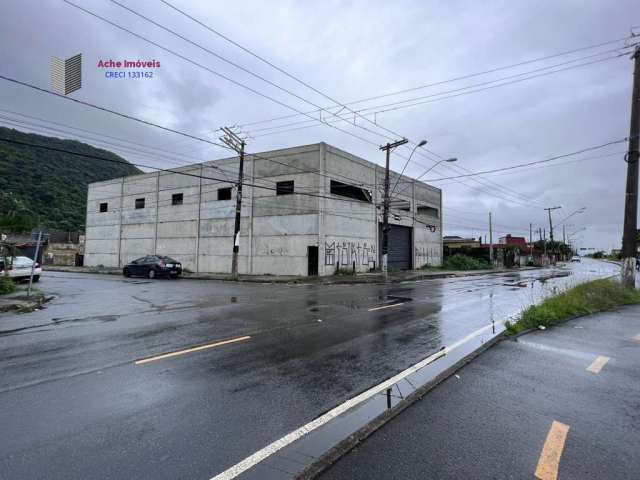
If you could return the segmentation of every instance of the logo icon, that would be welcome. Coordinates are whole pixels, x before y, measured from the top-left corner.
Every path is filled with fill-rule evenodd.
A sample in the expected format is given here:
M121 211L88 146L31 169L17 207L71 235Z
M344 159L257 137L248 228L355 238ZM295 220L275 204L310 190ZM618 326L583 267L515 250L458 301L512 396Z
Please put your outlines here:
M52 87L54 91L62 95L67 95L81 88L82 72L82 54L78 54L65 60L55 57L51 59L51 75Z

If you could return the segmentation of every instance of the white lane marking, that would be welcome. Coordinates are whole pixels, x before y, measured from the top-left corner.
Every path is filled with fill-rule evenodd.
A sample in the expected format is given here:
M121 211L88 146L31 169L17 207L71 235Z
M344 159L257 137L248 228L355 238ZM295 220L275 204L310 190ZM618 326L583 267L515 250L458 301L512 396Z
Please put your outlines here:
M158 355L156 356L149 357L135 361L135 365L141 365L155 361L182 355L207 349L214 348L220 346L243 341L251 339L250 335L227 340L215 342L210 344L202 345L181 350Z
M215 476L210 480L230 480L256 465L280 450L354 407L392 386L409 375L419 370L492 327L491 324L479 329L448 347L439 351L374 387L352 398L321 416L284 436L251 455L235 465Z
M368 309L368 311L372 311L394 307L402 305L404 305L404 302L400 303L399 303L381 306Z

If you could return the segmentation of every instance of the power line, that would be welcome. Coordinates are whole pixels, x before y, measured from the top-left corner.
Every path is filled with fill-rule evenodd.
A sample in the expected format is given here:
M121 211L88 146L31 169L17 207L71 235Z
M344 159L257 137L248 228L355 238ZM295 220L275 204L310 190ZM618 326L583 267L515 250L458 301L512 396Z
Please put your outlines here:
M359 114L359 112L351 110L345 105L329 96L325 93L310 85L299 78L289 73L283 69L275 65L264 58L256 54L249 49L243 46L192 16L174 6L165 0L160 0L168 6L206 29L212 33L220 37L270 66L308 88L335 103L341 105L341 109L346 109L354 114L354 126L355 124L355 115L382 129L389 133L394 137L405 137L398 133L382 126ZM361 126L355 125L360 128L364 128L367 132L376 133ZM502 188L506 190L506 188L492 182L499 188ZM327 112L329 113L337 117L337 114L332 112ZM320 120L321 123L329 124L328 122ZM320 113L322 112L322 108L318 106ZM312 117L313 122L318 120ZM200 48L204 48L197 44ZM390 137L386 137L387 141ZM185 38L179 35L180 38ZM476 182L481 183L481 182L476 180ZM190 43L195 44L189 40ZM306 101L308 103L314 103ZM516 195L519 195L516 191ZM153 23L157 25L154 21Z
M25 82L0 74L0 79L45 93L77 103L82 105L91 107L124 118L169 132L200 141L222 148L226 148L225 146L201 137L167 127L123 113L114 110L72 97L66 96L50 90L45 89L29 83Z
M187 57L141 35L80 6L68 0L62 0L66 3L81 11L132 35L171 54L229 82L288 109L305 116L314 119L311 115L306 114L298 109L266 94L260 92L249 86L235 80ZM372 145L378 145L372 141L336 126L317 120L329 127L352 136ZM358 127L372 133L380 136L380 134L361 126Z
M534 73L566 65L591 58L600 56L608 53L617 52L632 47L621 47L590 55L589 55L553 65L550 65L532 70L502 77L487 81L453 89L398 101L390 103L368 107L357 111L363 115L372 115L402 108L410 107L415 105L404 105L403 104L416 101L471 89L488 85L506 80L525 76ZM301 120L301 121L257 129L249 131L254 138L286 132L300 129L280 130L255 136L252 133L307 124L312 120ZM349 122L349 116L344 114L338 115L336 112L338 119L331 122L336 123L342 121ZM545 73L548 75L564 71L568 69L560 69ZM520 81L529 80L542 75L536 75L520 79ZM478 89L473 91L465 92L464 94L476 93L488 89ZM590 65L592 62L572 66L571 68L577 68L583 66ZM617 58L618 55L598 60L601 61ZM506 82L495 86L501 86L508 85L515 82ZM397 109L379 110L384 108L398 106ZM455 98L453 95L444 98ZM416 105L420 105L423 103L418 103Z
M67 0L63 0L68 4L88 14L149 43L193 64L248 90L259 95L274 101L279 104L300 113L300 111L284 103L258 92L254 89L223 75L180 54L158 44L107 19L85 9ZM92 105L87 102L83 102L76 99L60 95L41 88L11 79L8 77L0 76L1 78L35 88L41 91L56 95L62 98L66 98L73 101L87 105ZM372 145L376 145L376 143L333 125L329 125L326 121L322 123L351 136ZM169 131L178 132L140 119L135 120L164 129ZM128 115L120 114L111 110L96 106L94 107L117 114L126 118L135 119ZM203 139L201 139L206 142L224 148L222 145ZM187 134L185 135L198 139L199 137ZM372 133L369 129L359 126ZM179 133L184 135L184 131Z
M59 148L4 138L0 138L0 141L18 145L44 149L61 153L65 153L78 156L115 163L131 165L143 168L151 169L160 172L168 173L216 181L224 183L230 183L235 184L238 182L231 182L227 179L223 179L218 177L204 176L181 171L168 169L142 164L92 155ZM362 205L361 201L340 197L330 197L323 195L306 192L295 192L295 194L300 195L346 202ZM249 186L254 188L272 191L277 191L277 188L251 183L243 182L243 185Z
M524 168L521 170L514 172L510 171L504 172L497 172L494 174L486 174L489 175L493 175L497 176L518 174L524 171L536 170L546 168L550 168L557 167L574 163L590 160L600 159L618 155L620 156L624 155L627 151L617 151L609 154L587 157L549 165L536 166L529 168ZM441 184L444 185L450 185L457 182L453 182Z
M349 102L348 105L352 105L357 104L419 90L448 83L459 81L517 67L550 59L568 55L582 51L593 49L625 41L633 36L626 36L624 37L578 48L564 51L516 63L459 76L423 85L369 97ZM265 123L297 116L298 115L288 115L264 120L246 123L238 126L242 128L258 124ZM335 108L336 106L323 107L323 111L329 108ZM316 110L306 113L316 113Z
M557 159L564 158L606 147L612 145L628 141L628 137L623 139L612 141L602 144L586 148L572 152L551 157L546 159L514 165L488 170L480 171L462 175L437 178L426 180L432 182L469 177L508 170L510 170L527 166L550 162Z

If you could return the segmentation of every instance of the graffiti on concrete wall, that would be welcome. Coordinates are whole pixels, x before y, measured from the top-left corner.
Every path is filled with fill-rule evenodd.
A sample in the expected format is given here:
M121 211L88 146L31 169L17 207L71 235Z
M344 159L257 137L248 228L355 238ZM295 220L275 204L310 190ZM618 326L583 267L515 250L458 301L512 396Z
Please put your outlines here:
M440 251L439 247L415 247L415 260L416 266L431 265L439 263L440 257Z
M373 266L376 261L376 249L374 244L344 241L334 241L332 242L325 242L324 249L325 265L334 265L338 263L341 265L354 265Z
M289 253L286 247L272 247L267 244L261 244L258 251L258 255L271 256L284 256Z

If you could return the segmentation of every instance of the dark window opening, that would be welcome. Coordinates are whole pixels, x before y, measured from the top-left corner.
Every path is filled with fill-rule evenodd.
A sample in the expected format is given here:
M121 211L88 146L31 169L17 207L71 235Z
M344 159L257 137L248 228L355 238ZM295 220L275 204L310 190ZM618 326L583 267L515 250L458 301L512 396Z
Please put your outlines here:
M145 198L139 198L135 199L135 209L141 209L145 208Z
M410 212L411 208L410 209L411 205L410 202L406 200L397 199L393 199L391 200L390 201L390 208L403 211Z
M182 205L183 203L183 193L175 193L177 194L172 194L172 205Z
M434 217L439 218L439 211L437 208L426 206L419 205L417 208L417 214L420 215L430 216Z
M107 212L108 210L108 203L100 203L99 207L99 211L102 213Z
M294 182L295 181L291 180L289 181L285 181L277 182L276 187L276 194L278 195L282 195L293 194L294 192Z
M218 189L217 194L217 199L220 200L231 200L232 196L232 188L230 187L225 187L227 188L222 188Z
M372 199L371 191L355 186L343 183L335 180L331 180L330 185L330 190L331 194L342 196L366 202L371 203Z

